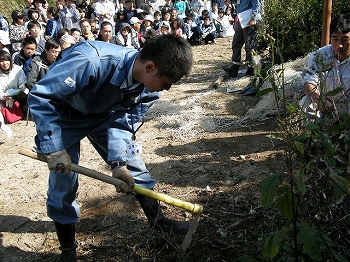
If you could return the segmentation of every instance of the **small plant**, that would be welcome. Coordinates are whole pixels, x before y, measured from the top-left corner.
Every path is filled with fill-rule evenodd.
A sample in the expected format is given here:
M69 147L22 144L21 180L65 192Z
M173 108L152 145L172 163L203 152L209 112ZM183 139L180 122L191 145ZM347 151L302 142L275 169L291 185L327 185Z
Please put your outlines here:
M281 170L261 181L261 201L264 208L272 206L287 220L281 219L275 231L270 233L265 239L262 248L262 252L265 257L282 261L290 261L290 254L293 254L294 261L350 261L350 233L349 229L350 211L350 122L349 115L337 113L325 115L321 118L316 115L311 116L304 113L296 102L288 103L283 99L284 93L284 72L283 63L276 70L273 66L274 60L272 60L272 67L269 71L268 79L271 83L271 89L259 91L258 95L263 95L268 92L273 92L279 112L278 119L280 130L280 136L275 138L284 140L287 170ZM271 38L269 49L272 53L271 57L277 56L279 61L283 61L283 55L281 51L285 46L279 46L283 39L278 42ZM321 87L321 100L338 95L342 88L340 87L328 93L324 88L324 83L319 83ZM325 64L319 72L320 76L326 70L330 69ZM333 103L338 102L334 98ZM321 57L319 63L323 62Z

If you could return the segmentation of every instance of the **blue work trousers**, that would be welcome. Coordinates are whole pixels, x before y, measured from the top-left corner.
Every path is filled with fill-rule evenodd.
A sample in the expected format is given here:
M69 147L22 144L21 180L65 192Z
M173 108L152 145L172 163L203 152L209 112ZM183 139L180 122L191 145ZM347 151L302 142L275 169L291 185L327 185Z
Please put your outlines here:
M61 114L61 121L62 137L65 149L72 159L72 163L78 164L80 155L80 141L86 136L102 158L107 162L108 149L107 144L108 123L109 113L102 114L76 115L66 112ZM63 174L56 171L50 171L49 178L49 183L47 205L47 212L49 217L55 221L64 224L72 224L77 222L80 216L80 212L79 207L76 202L76 195L78 187L78 174L74 172L67 174ZM143 160L139 155L131 157L127 157L126 161L128 170L135 180L135 184L151 189L155 186L156 181L151 178Z

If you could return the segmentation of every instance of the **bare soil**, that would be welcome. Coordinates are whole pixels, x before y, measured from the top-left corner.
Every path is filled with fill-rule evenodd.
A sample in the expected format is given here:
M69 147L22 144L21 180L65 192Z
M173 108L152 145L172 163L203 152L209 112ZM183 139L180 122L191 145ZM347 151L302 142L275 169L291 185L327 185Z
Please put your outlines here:
M77 225L78 255L80 261L262 261L261 245L269 220L265 218L271 215L261 207L259 195L259 181L284 166L282 143L271 139L267 135L277 133L278 126L274 118L259 122L250 121L243 125L223 125L219 128L205 128L205 120L216 119L216 123L228 123L233 119L243 116L257 103L258 98L226 92L226 87L220 87L216 90L209 88L222 72L221 66L230 64L231 50L230 38L220 38L217 45L200 45L192 47L195 61L192 75L187 79L183 79L168 92L164 92L159 104L179 109L168 116L166 110L162 113L151 113L136 138L143 143L143 157L153 177L158 180L155 190L190 202L202 204L204 209L199 225L190 246L185 253L178 250L184 236L170 234L162 234L149 228L147 221L135 198L130 195L117 194L112 185L81 175L79 179L80 186L77 200L81 208L81 219ZM35 134L35 124L30 120L23 120L10 125L14 133L14 138L7 139L4 133L0 132L1 161L0 168L0 261L56 261L59 255L58 243L52 221L47 217L45 204L46 198L48 170L46 164L18 154L19 147L32 147ZM179 127L167 121L167 117L174 117L178 112L180 119L184 114L180 110L188 110L190 115L195 107L201 109L200 116L202 125L196 125L187 135L176 136L173 131ZM106 165L99 157L87 140L83 140L81 147L81 165L110 175ZM193 220L193 213L162 203L163 212L173 219L182 220ZM190 106L184 109L183 102L190 102Z

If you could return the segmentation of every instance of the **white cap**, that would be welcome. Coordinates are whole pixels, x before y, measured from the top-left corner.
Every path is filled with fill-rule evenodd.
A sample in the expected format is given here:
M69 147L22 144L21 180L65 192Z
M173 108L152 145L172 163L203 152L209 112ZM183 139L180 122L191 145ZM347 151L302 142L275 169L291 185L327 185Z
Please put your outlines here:
M8 45L10 44L10 40L9 37L8 32L1 30L0 31L0 42L4 45Z
M136 17L132 17L130 20L130 24L142 23L141 22L137 17Z
M154 20L153 16L151 15L146 15L143 20L143 21L147 20L153 22Z
M168 21L163 21L159 24L159 28L160 28L164 26L168 28L169 29L170 29L170 25Z

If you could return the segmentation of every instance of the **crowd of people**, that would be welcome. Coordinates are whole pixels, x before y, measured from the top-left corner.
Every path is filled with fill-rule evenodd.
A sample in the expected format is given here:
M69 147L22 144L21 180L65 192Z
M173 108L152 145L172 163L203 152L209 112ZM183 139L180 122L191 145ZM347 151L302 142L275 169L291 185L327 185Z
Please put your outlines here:
M54 6L50 6L46 0L25 0L25 7L21 10L13 10L10 19L0 15L0 49L9 54L0 58L0 93L1 107L10 105L14 106L12 102L17 100L25 115L27 111L27 96L34 84L48 72L50 66L56 59L61 51L77 43L89 40L101 41L138 50L142 49L146 41L158 35L172 34L187 40L192 44L201 44L216 43L216 37L225 37L233 35L234 15L234 9L228 1L213 2L206 6L202 0L183 1L157 0L152 1L132 0L121 1L99 0L95 1L85 0L57 0ZM1 128L8 137L12 136L11 129L6 125L6 121L1 114L0 119ZM19 92L9 92L15 89ZM16 80L20 78L20 83Z
M54 62L61 51L77 43L89 40L102 41L138 50L142 49L146 41L158 35L172 34L187 40L191 44L217 44L217 37L229 37L234 35L234 25L237 21L235 13L235 6L227 0L216 0L205 2L201 0L154 0L150 1L138 0L113 1L109 0L57 0L54 6L50 6L46 0L24 0L25 6L22 10L13 10L10 19L0 15L0 49L8 52L11 56L10 67L7 71L0 68L0 75L3 79L0 94L0 101L18 101L25 115L27 111L26 98L33 85L37 81L48 71L50 65ZM20 89L20 84L14 84L13 79L9 79L8 70L13 70L14 64L21 67L27 79L26 88L20 92L10 96L6 92L10 89ZM12 134L4 119L0 119L1 127L6 133L9 138ZM1 63L8 63L3 58Z

